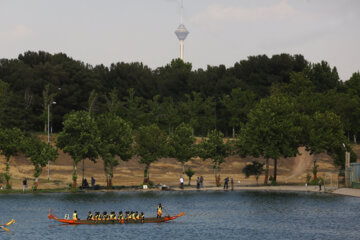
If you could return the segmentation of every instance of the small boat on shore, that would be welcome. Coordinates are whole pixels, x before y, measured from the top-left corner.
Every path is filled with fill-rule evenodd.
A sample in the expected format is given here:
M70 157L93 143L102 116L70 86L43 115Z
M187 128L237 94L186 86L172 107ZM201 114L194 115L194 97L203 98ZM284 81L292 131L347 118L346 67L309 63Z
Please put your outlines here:
M159 218L153 217L155 218L144 218L144 220L127 220L129 221L121 220L85 220L87 219L82 220L62 219L60 219L53 215L50 209L48 217L50 220L53 219L62 223L74 225L87 224L122 224L151 223L158 223L170 221L180 217L184 215L184 212L174 216L166 216Z
M7 228L5 228L12 224L16 222L15 221L13 218L12 220L5 224L0 224L0 229L7 231L11 231Z

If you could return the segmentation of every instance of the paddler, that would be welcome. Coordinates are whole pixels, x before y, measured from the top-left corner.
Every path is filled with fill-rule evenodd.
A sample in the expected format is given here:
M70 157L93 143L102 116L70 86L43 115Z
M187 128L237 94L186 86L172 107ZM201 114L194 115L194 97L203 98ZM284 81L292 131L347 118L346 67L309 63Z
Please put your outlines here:
M76 209L73 214L73 220L79 220Z
M138 211L136 211L135 216L136 220L139 220L140 218L139 213L138 215Z
M114 211L112 211L110 215L110 220L116 220L116 215Z
M144 223L144 213L142 211L140 217L142 223Z
M87 217L87 220L93 220L94 218L90 210Z
M100 213L99 212L95 212L93 219L94 220L101 220L100 217Z
M108 220L109 218L109 217L106 211L103 212L102 220Z
M129 213L130 212L126 211L125 216L125 221L128 221L129 219Z
M162 206L160 202L157 209L157 218L161 218L162 216Z
M136 217L135 212L132 212L131 217L131 219L135 221L136 219Z
M122 211L120 211L118 217L119 222L120 221L124 220L124 219Z

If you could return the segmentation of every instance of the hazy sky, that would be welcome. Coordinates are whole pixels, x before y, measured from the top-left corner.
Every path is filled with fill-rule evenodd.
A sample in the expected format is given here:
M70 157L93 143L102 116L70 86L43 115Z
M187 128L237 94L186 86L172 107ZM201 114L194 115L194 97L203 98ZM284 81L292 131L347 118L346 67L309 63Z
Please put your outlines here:
M185 61L191 62L195 68L204 68L208 65L224 64L230 67L236 62L252 55L265 54L269 56L280 53L301 54L310 62L328 61L330 65L338 68L341 79L346 80L355 72L360 70L360 0L355 0L184 0L184 23L190 32L185 42ZM153 68L165 65L179 56L179 44L174 32L180 22L180 0L11 0L0 0L0 58L15 58L21 53L28 50L35 51L42 50L52 53L64 52L74 59L95 65L101 63L107 65L118 61L130 62L139 61Z

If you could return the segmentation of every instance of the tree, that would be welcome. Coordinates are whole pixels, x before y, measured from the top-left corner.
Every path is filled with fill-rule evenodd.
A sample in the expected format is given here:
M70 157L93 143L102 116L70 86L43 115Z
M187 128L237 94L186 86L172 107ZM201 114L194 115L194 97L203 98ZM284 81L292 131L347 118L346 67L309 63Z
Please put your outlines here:
M132 123L133 128L136 129L143 124L145 117L145 107L143 103L143 98L141 97L135 96L135 90L131 88L128 91L129 96L125 97L125 102L124 106L125 112L124 117L128 122Z
M264 170L263 169L264 164L260 163L257 161L252 161L252 164L247 164L242 170L246 177L247 178L252 175L255 175L257 183L258 185L258 180L260 175L261 175Z
M80 111L76 112L73 112L67 115L63 123L63 130L59 133L58 138L57 147L58 147L71 156L74 162L73 167L73 188L76 189L77 171L77 164L82 160L87 158L95 162L99 154L100 138L97 126L95 120L89 116L88 112L84 111Z
M340 118L335 113L331 112L327 112L323 113L317 111L311 118L307 118L304 122L305 126L305 132L308 133L305 144L306 148L311 154L315 155L314 160L313 171L314 179L317 180L317 154L327 151L330 154L336 152L340 148L342 148L343 144L347 144L347 140L344 134Z
M107 180L108 188L112 188L112 181L114 168L120 163L116 158L116 156L119 156L121 160L126 161L132 157L132 142L133 142L130 125L121 118L111 113L106 113L99 116L96 121L99 130L100 138L100 144L99 153L102 158L104 162L104 168Z
M23 134L20 129L16 128L11 128L13 129L0 129L0 148L1 154L5 156L6 160L6 171L4 175L5 175L6 183L6 189L11 189L10 180L11 179L10 172L10 158L11 156L15 156L21 149L20 150L21 145L20 144L23 138Z
M151 164L159 159L159 158L167 156L168 151L167 148L167 137L164 131L160 130L158 126L154 124L147 126L141 126L137 131L135 135L135 151L140 158L140 163L145 164L144 175L144 184L149 183L149 169Z
M224 143L223 139L224 135L220 131L214 130L213 130L209 133L207 138L203 138L200 144L198 145L199 149L199 155L203 160L210 159L212 160L215 179L216 185L219 186L220 184L220 175L221 165L225 160L225 158L229 156L231 152L231 148L229 144L230 143Z
M196 172L192 170L191 167L187 167L189 168L185 171L186 176L187 175L189 179L188 185L190 186L191 182L191 179L192 177L195 173Z
M34 167L34 175L35 179L34 186L34 190L36 190L38 186L38 178L42 172L42 168L46 166L47 165L49 161L54 161L56 160L58 156L58 152L56 148L52 147L49 143L45 143L39 140L38 138L34 137L25 137L22 142L22 148L25 155L25 156L30 158L30 160Z
M228 123L231 128L232 126L232 137L235 138L235 129L240 127L241 124L245 124L247 117L247 115L254 104L256 99L254 98L256 97L254 93L250 91L245 91L240 88L237 88L232 90L231 95L224 95L222 99L221 98L221 103L225 106L229 119Z
M190 125L183 123L182 123L175 129L174 133L170 134L169 141L169 156L177 159L182 165L182 172L184 175L185 169L184 164L191 159L191 158L196 156L196 150L195 143L196 139L192 135L192 129Z
M244 157L249 155L255 157L264 157L266 161L265 178L265 184L267 184L268 178L268 173L269 167L268 162L269 158L274 160L274 174L273 178L276 183L277 169L277 160L281 157L287 158L296 156L298 153L298 148L300 144L300 134L302 129L300 125L300 115L296 111L294 101L289 97L274 95L260 101L255 108L251 110L248 116L248 121L240 133L238 144L240 156Z

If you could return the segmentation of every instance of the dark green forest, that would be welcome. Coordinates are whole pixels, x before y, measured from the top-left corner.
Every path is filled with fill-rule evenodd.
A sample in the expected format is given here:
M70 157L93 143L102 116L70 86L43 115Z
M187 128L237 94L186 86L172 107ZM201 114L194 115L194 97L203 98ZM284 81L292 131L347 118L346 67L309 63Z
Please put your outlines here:
M248 120L248 113L263 99L275 95L284 95L295 100L294 106L298 112L310 115L316 112L333 112L341 119L342 127L348 138L355 142L360 130L360 75L358 71L349 79L340 81L336 68L323 61L319 63L310 63L301 55L280 54L269 57L265 55L251 56L234 64L228 68L223 65L209 66L205 69L193 69L191 63L185 63L179 59L172 60L167 66L151 69L141 63L113 63L109 67L102 65L93 66L71 58L64 53L52 54L41 51L37 52L28 52L19 55L17 59L0 59L0 127L4 128L17 127L25 131L41 132L47 129L47 114L49 106L51 128L55 132L61 131L64 116L72 111L86 110L91 116L107 112L112 112L131 123L133 130L143 125L156 124L162 129L171 132L182 122L190 124L196 136L205 136L213 129L221 130L228 137L237 135Z

